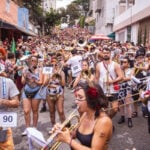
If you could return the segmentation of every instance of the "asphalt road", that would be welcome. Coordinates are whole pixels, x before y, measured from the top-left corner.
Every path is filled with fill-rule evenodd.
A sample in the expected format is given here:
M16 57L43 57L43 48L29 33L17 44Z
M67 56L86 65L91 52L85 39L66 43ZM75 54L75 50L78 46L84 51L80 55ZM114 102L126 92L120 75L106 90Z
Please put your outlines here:
M143 118L139 105L139 111L140 113L138 117L133 119L133 128L128 128L127 124L127 120L124 124L119 125L117 122L120 117L118 113L113 119L113 123L115 127L115 130L109 145L109 150L150 150L150 135L147 130L147 119ZM15 110L18 114L18 124L17 128L13 128L13 132L15 147L16 150L27 150L29 149L27 136L23 137L22 138L21 134L25 128L25 124L22 106L21 104L20 107ZM47 112L41 113L39 113L39 117L38 130L40 130L43 134L45 139L49 138L48 132L51 126L50 120L49 117L49 113L47 109ZM72 107L74 98L73 95L70 90L66 89L65 100L65 113L67 117L73 109ZM63 144L58 148L61 150L70 150L70 149L67 144ZM38 150L39 148L38 144L34 143L35 150ZM58 117L57 115L57 119L58 121ZM40 107L42 106L41 104Z

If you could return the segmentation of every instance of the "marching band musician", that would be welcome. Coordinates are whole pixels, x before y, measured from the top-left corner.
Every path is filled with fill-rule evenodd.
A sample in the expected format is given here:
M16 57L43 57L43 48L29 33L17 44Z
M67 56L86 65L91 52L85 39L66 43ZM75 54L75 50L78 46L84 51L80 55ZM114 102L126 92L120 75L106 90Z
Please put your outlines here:
M45 76L44 82L47 82L47 87L46 91L47 97L47 101L49 108L50 114L50 118L52 125L52 127L55 123L55 116L56 108L61 122L63 122L65 120L64 107L64 94L65 78L64 73L58 64L57 60L53 58L51 64L53 68L52 75L49 74ZM51 132L52 131L48 132L51 133Z
M24 115L25 119L26 127L30 127L31 125L31 118L30 114L32 110L33 116L33 127L37 128L38 116L38 111L40 102L42 98L39 92L43 81L43 78L42 69L37 67L38 65L38 56L31 56L28 61L28 67L24 68L23 72L22 73L22 78L21 80L24 85L24 90L23 90L21 98L22 98L23 102ZM27 135L26 128L22 134L22 136L23 136Z
M141 100L144 104L144 105L148 105L145 107L147 107L148 115L148 133L150 133L150 79L148 79L146 90L142 92L140 96Z
M3 76L2 70L0 67L0 88L1 86L0 91L0 113L7 113L9 110L9 108L15 108L19 106L19 96L18 98L19 92L16 86L13 81L13 80L10 79ZM0 149L3 150L14 150L14 145L13 141L12 132L11 128L6 127L2 127L1 123L0 126Z
M135 57L136 61L135 59L134 70L134 76L141 81L144 80L144 79L147 75L147 65L144 60L145 53L139 49L140 50L137 50ZM134 101L138 100L139 98L139 94L138 94L140 89L144 89L145 87L145 85L141 82L140 84L136 84L138 85L133 88L132 89L132 95L133 95L132 97ZM134 103L133 108L134 109L132 114L132 118L137 117L138 115L138 107L137 103ZM147 114L145 114L144 110L143 112L143 116L147 116Z
M53 129L53 133L58 131L57 140L63 142L64 142L70 145L71 149L75 149L75 150L79 149L90 150L92 149L97 150L108 150L108 144L111 138L112 132L112 122L104 110L105 110L106 107L107 109L108 103L101 87L93 82L89 82L88 81L84 82L80 82L77 86L75 90L75 101L79 109L78 108L79 113L83 114L80 119L76 130L71 133L70 132L68 128L64 128L66 129L62 131L59 130L61 126L62 125L56 124ZM78 139L78 141L74 140L74 138Z
M89 68L89 64L87 60L82 60L81 64L82 68L82 71L80 73L76 78L73 85L73 89L76 87L79 82L83 80L87 80L87 79L91 81L95 80L94 79L94 76L91 72Z
M118 97L119 86L116 84L114 83L117 83L123 79L123 74L121 68L119 64L111 60L111 52L109 48L105 47L104 49L103 47L103 61L99 62L96 66L95 83L99 83L102 88L104 91L104 92L108 98L109 101L112 106L112 110L110 116L111 117L112 117L117 113L118 109L118 101L115 101L119 98Z
M118 98L121 99L119 103L119 104L126 105L119 108L121 116L121 117L118 122L118 124L121 124L125 122L125 108L126 110L126 111L128 119L128 127L131 128L133 126L132 121L132 111L131 104L130 104L132 100L131 95L132 91L131 90L131 79L133 74L133 70L130 67L130 61L128 57L127 56L125 57L121 60L121 67L123 71L124 75L123 80L120 85L121 87L119 91Z
M70 66L71 67L72 77L73 82L74 81L76 77L80 74L81 70L81 66L82 56L78 55L77 54L77 49L74 49L70 52L72 53L72 57L68 59L68 61L63 65L66 66Z
M147 70L147 74L149 77L150 73L150 52L147 52L146 56L146 60L147 66L145 69Z

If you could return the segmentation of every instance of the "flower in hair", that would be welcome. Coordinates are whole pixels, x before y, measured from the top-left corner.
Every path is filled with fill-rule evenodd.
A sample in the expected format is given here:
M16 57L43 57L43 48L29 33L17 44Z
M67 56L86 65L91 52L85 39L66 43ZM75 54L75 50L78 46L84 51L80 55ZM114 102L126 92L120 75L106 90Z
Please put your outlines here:
M87 92L88 96L93 98L97 98L98 96L98 92L96 88L90 87Z

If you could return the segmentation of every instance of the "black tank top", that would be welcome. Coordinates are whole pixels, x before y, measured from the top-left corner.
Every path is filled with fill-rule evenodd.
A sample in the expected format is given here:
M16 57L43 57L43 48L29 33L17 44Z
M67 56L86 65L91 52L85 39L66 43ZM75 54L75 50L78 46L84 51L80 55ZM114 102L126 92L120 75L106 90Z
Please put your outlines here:
M88 147L91 147L92 137L93 137L93 133L89 134L84 134L80 133L77 129L76 133L76 137L81 143L82 144Z

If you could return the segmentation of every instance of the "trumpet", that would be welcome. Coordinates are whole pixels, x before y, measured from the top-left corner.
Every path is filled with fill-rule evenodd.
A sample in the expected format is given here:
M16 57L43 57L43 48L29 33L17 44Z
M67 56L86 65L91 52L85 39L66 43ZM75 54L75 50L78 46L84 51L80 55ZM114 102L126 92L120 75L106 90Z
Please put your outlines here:
M67 125L71 126L69 128L70 132L74 130L74 129L78 127L79 123L79 120L80 118L78 114L75 114L78 112L78 108L80 107L77 107L69 116L62 124L60 130L61 132ZM62 142L54 142L55 139L58 134L58 132L54 132L48 139L47 141L47 145L46 143L45 146L40 150L57 150L61 143ZM77 122L71 125L71 121L76 121L72 119L75 119L76 117L77 121Z

